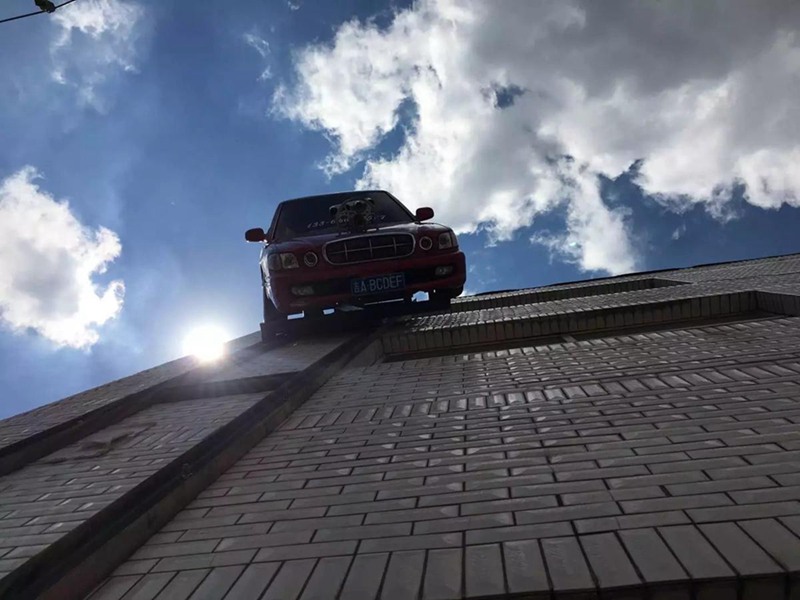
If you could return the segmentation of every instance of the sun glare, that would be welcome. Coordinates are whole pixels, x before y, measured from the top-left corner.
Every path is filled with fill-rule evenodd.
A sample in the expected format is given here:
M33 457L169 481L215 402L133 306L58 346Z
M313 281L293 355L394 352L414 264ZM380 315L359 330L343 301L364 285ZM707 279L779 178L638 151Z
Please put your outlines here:
M194 329L185 337L183 347L184 353L188 355L193 355L202 362L211 362L220 359L225 353L225 343L228 337L223 330L216 326L206 325Z

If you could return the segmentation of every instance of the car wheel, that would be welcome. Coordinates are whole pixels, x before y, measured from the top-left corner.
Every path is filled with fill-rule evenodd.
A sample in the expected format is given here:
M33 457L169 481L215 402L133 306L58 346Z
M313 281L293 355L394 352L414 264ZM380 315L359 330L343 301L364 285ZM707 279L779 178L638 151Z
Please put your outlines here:
M449 289L435 290L429 293L429 299L435 307L447 308L449 307L452 299L462 294L463 288L456 288L454 289Z
M454 299L458 297L463 293L464 288L465 287L461 286L457 288L453 288L446 290L446 291L451 299Z
M262 287L263 305L263 319L264 323L273 323L283 321L286 317L281 313L277 309L267 295L265 290Z

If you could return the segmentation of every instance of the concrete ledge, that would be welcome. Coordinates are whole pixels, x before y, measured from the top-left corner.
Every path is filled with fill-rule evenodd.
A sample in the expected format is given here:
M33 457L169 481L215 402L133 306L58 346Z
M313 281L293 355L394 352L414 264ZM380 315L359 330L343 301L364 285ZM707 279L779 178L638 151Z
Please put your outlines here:
M538 288L527 290L521 290L498 294L488 294L484 296L473 296L461 298L452 303L452 312L460 312L490 308L506 307L526 304L546 302L608 294L628 292L690 284L687 282L675 281L664 278L640 278L631 277L630 279L593 284L576 285L569 287Z
M759 310L773 312L778 303L773 294L751 291L745 291L650 303L582 311L565 311L559 314L546 315L515 319L463 324L456 323L447 327L429 327L415 330L399 327L386 333L382 340L385 354L392 359L400 359L404 356L413 356L470 351L475 348L519 342L544 343L561 335L615 333L627 329L723 318L751 314Z
M789 316L800 316L800 295L765 291L757 291L756 294L759 308L766 311L777 314L783 314Z
M158 390L153 397L153 402L171 402L196 398L204 398L270 391L275 389L297 373L288 372L267 375L228 380L194 383L174 384Z
M412 315L434 314L438 312L448 312L448 308L430 301L423 301L407 303L396 301L367 305L362 308L355 308L338 311L334 314L308 319L304 318L287 320L269 324L261 323L260 327L262 339L268 341L275 339L282 339L288 336L294 337L315 336L324 333L332 333L358 331L383 325L392 319Z

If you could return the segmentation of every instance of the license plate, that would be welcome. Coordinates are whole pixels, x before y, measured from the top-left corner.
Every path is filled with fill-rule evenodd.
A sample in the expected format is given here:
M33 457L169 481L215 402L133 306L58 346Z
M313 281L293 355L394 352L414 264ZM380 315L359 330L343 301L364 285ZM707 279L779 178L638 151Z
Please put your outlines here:
M358 296L378 294L405 289L405 280L404 273L392 273L394 274L381 275L358 279L351 280L351 293Z

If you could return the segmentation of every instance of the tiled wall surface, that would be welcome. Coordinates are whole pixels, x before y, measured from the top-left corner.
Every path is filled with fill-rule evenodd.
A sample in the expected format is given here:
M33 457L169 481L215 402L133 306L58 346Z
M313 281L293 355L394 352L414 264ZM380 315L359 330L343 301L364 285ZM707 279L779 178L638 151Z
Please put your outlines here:
M92 600L170 598L357 598L416 599L492 598L524 593L526 597L592 597L601 589L605 598L783 598L785 593L799 594L800 560L800 318L778 318L622 336L572 343L390 363L342 372L147 543L92 596Z
M11 417L0 422L0 449L61 424L94 410L112 403L128 395L148 388L189 371L195 364L189 359L180 359L98 387Z
M135 374L74 395L15 416L0 421L0 449L86 414L93 410L109 405L131 394L144 390L173 378L184 374L196 367L195 361L188 356ZM256 344L259 340L259 336L251 334L230 343L233 348L241 348Z
M260 395L246 395L184 401L154 406L0 479L0 580L5 575L91 517L146 478L253 405Z

